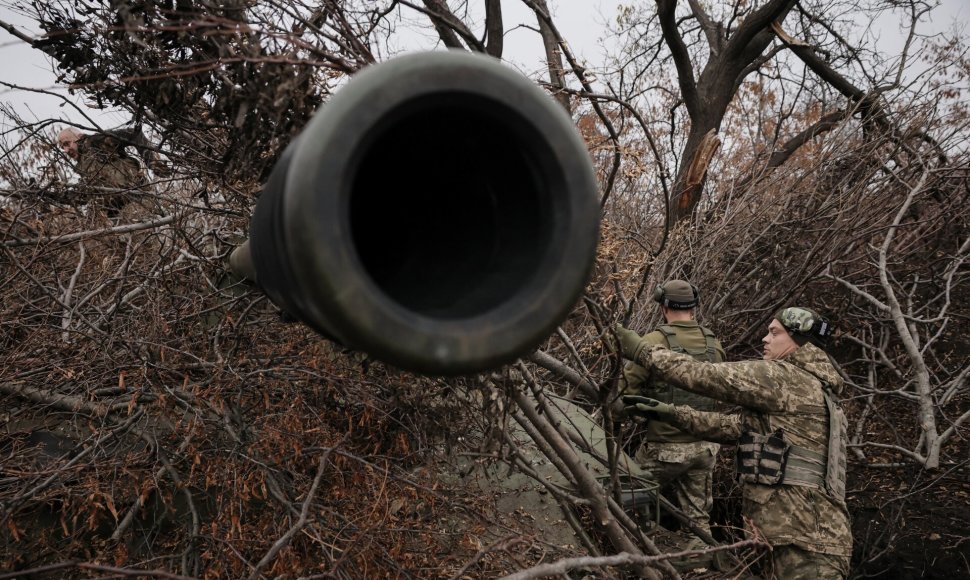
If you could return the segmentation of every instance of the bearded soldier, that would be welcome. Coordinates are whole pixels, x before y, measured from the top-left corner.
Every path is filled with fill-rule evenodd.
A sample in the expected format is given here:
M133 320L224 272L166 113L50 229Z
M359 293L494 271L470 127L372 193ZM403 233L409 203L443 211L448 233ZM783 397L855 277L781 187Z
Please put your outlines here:
M636 452L635 459L642 469L650 473L660 485L671 493L682 511L701 529L710 534L709 513L712 506L712 474L720 445L702 439L667 422L657 420L646 423L643 436L644 443ZM712 331L698 324L693 313L699 303L699 291L691 284L682 280L672 280L656 287L653 297L659 304L666 323L642 338L643 343L667 348L674 352L687 354L699 361L720 362L725 360L724 350ZM712 411L715 402L710 398L679 389L669 383L650 380L648 372L636 362L628 362L625 366L620 386L621 394L653 397L667 403L691 405L694 409ZM708 545L695 535L682 548L687 549L704 548Z
M616 329L624 356L641 365L652 378L741 407L739 412L728 413L701 411L644 397L624 397L629 411L663 421L710 441L738 441L737 476L742 485L742 512L772 546L771 563L775 577L789 579L844 578L848 575L852 544L848 513L845 502L845 468L846 420L836 398L844 383L822 349L832 329L828 322L811 309L794 307L777 311L764 338L763 361L707 364L652 344L619 325Z

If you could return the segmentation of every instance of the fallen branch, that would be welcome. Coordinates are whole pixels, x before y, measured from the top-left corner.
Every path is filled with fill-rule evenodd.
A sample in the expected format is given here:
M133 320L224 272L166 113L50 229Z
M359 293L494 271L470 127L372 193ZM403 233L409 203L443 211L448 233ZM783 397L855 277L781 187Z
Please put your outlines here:
M57 236L47 236L35 238L7 240L0 245L6 247L18 247L51 243L60 243L71 242L108 235L126 233L155 228L172 223L176 220L176 215L169 215L153 221L122 225L96 230L90 230Z
M568 558L547 564L540 565L505 576L502 580L527 580L555 576L563 576L570 570L583 567L599 567L643 565L674 559L697 556L715 552L761 545L767 545L764 541L757 539L750 539L731 544L703 550L691 550L653 556L646 556L627 553L623 552L615 555L599 557L586 557Z
M109 406L103 403L95 403L86 401L78 397L36 387L31 387L24 383L4 382L0 384L0 393L20 397L36 403L52 407L58 410L70 412L80 411L98 417L102 417L113 411L128 408L128 403L118 403Z
M303 503L298 520L283 536L278 539L264 556L256 565L249 577L249 580L254 580L260 576L260 570L269 564L284 547L288 545L294 536L307 524L309 509L313 501L323 474L326 463L333 448L331 448L321 455L318 466L317 472L311 486Z
M92 563L70 561L7 573L0 574L0 580L23 578L32 575L76 568L82 570L110 573L117 576L148 577L154 577L175 580L195 580L194 578L171 573L161 570L146 570L115 567Z

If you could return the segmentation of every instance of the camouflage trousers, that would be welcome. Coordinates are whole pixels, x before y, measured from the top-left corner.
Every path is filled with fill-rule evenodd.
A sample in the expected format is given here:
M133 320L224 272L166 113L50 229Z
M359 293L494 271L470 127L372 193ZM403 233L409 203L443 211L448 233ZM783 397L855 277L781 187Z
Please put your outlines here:
M847 577L849 570L849 557L808 551L793 545L783 545L774 547L771 554L771 567L773 573L765 577L780 580L819 580L842 579Z
M665 491L669 491L673 496L678 506L697 526L710 533L709 512L713 504L712 493L712 472L716 462L715 457L720 445L707 442L673 443L661 443L651 442L643 445L636 452L635 459L642 469L649 472Z

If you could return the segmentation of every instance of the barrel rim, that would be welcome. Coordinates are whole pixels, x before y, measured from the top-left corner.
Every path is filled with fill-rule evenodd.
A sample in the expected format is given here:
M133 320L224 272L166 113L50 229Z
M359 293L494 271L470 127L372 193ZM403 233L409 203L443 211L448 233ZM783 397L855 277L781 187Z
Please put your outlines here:
M595 198L596 184L585 146L570 118L550 97L525 77L485 56L453 51L403 56L365 69L340 90L305 129L287 175L287 191L314 191L321 182L335 184L325 195L285 195L283 211L287 222L294 225L285 231L288 248L299 254L299 262L311 267L298 269L295 275L302 291L321 298L308 307L312 316L342 342L403 368L438 374L460 374L481 370L514 360L524 349L537 347L570 311L586 285L594 261L600 212ZM548 249L552 279L519 292L533 292L533 303L525 307L512 300L477 316L458 320L435 319L405 308L379 291L350 243L348 163L352 164L370 127L394 108L410 100L446 91L465 92L486 96L513 110L520 110L548 146L559 167L565 201L562 246Z

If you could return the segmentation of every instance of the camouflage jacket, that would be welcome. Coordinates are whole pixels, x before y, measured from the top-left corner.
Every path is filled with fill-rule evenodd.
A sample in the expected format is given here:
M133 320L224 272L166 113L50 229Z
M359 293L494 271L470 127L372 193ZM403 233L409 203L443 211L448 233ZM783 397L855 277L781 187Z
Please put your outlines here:
M790 443L818 453L827 454L829 427L821 381L826 381L837 394L844 383L823 351L807 343L782 360L734 362L709 364L654 346L641 350L636 361L658 377L680 388L740 406L742 410L733 413L703 412L684 406L676 406L676 426L707 440L719 442L736 441L747 429L766 436L781 427ZM809 551L849 557L852 551L852 538L848 512L844 503L819 488L784 485L765 485L745 483L743 487L743 512L772 545L793 545Z
M83 136L78 140L77 147L76 171L81 177L80 184L89 203L107 210L109 215L115 214L136 195L133 191L144 186L147 182L145 171L140 163L126 152L126 147L140 145L145 141L140 132L129 130L117 130Z
M140 164L124 151L128 142L112 134L102 133L82 137L78 143L77 170L85 185L96 187L119 189L128 189L138 187L144 184L145 176Z
M624 368L620 383L620 395L640 395L658 399L667 402L672 402L669 385L651 380L648 371L638 364L628 361ZM700 440L697 436L664 422L658 421L651 421L647 424L644 439L649 442L662 443L682 443L695 442ZM676 331L678 340L684 348L697 349L706 347L706 340L699 324L695 320L689 321L675 321L667 324ZM642 337L648 344L669 347L667 339L660 330L656 330ZM726 357L720 342L715 339L715 360L724 361Z

